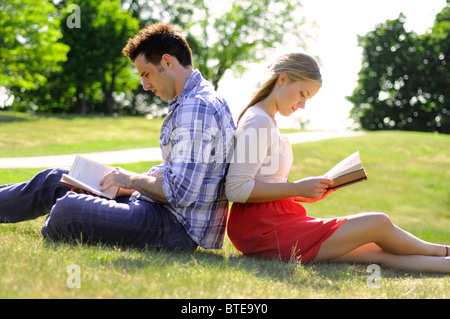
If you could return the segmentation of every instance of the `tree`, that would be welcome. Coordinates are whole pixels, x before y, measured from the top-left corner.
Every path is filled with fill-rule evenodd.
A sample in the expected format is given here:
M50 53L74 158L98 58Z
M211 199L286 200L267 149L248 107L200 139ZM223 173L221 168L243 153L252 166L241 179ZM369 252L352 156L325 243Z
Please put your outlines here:
M45 86L50 75L61 70L61 62L66 61L66 54L69 48L64 44L59 42L62 35L59 29L59 21L55 7L46 0L0 0L0 86L6 87L8 92L16 97L14 102L16 106L21 103L21 94L31 90L36 90Z
M0 1L2 15L0 19L1 46L0 59L8 63L1 66L0 82L21 101L22 109L31 109L39 111L63 111L85 113L90 111L111 113L116 111L147 112L151 94L143 92L139 85L139 76L132 71L132 63L120 54L129 37L133 36L146 24L158 21L169 22L182 28L193 51L194 65L217 87L227 69L239 73L244 71L248 63L256 62L265 58L264 49L282 43L285 35L290 33L296 35L299 46L303 45L302 30L303 19L299 19L297 8L301 6L300 0L234 0L219 2L227 5L223 11L214 11L214 5L204 0L169 1L163 0L116 0L112 1L78 0L71 2L64 0L44 1L20 0ZM39 56L26 53L21 56L31 62L30 56L34 58L31 69L33 77L27 75L28 70L19 58L15 61L16 51L5 52L3 46L22 45L21 41L28 36L29 52L39 52ZM22 10L25 20L40 19L40 23L30 22L27 28L15 16L17 10ZM73 8L79 8L79 21L75 21ZM17 30L2 28L13 23ZM3 12L8 12L8 21L5 17ZM133 101L126 106L127 99ZM158 98L151 104L159 103ZM69 10L71 4L77 5ZM50 37L54 40L42 40Z
M62 41L70 46L67 62L63 64L65 73L71 79L76 87L76 111L84 115L87 111L86 101L90 100L104 105L106 113L111 114L115 111L115 102L114 95L132 89L138 85L138 78L132 75L130 62L122 55L121 51L128 39L138 31L138 21L120 7L120 1L109 1L79 0L74 8L79 8L80 16L80 27L73 26L68 22L73 12L67 9L61 24L63 32ZM126 77L127 81L119 78ZM66 8L70 8L70 3Z
M198 62L198 66L206 78L210 79L217 90L219 82L227 70L231 70L240 74L246 70L246 64L260 61L264 59L264 50L282 43L285 35L289 33L297 35L299 46L305 45L301 36L302 32L301 27L305 22L295 14L297 8L301 6L300 2L296 0L263 0L233 1L230 10L214 18L209 18L214 16L212 10L204 0L197 0L192 4L200 11L198 15L204 18L196 22L200 28L194 29L194 22L188 25L190 43Z
M223 7L225 12L215 11L216 4L202 0L173 1L159 0L146 1L140 0L122 0L123 7L140 21L140 28L152 23L160 21L180 26L185 33L188 42L193 52L194 67L200 70L205 78L211 81L217 90L220 81L227 70L231 70L237 74L243 73L249 63L261 61L265 58L264 49L282 43L286 34L296 34L298 45L303 47L304 43L302 36L303 32L301 26L305 23L296 10L301 6L300 0L246 0L222 1L221 4L229 4ZM144 92L140 86L134 92L130 108L132 113L144 111L148 113L149 105L156 105L159 110L167 105L158 99L154 99L154 95ZM161 113L158 109L152 113Z
M432 118L430 122L438 127L438 131L450 133L450 44L449 40L450 36L450 1L447 0L447 7L442 10L436 17L434 25L430 33L424 37L424 45L426 48L424 57L427 61L427 71L429 72L428 77L433 79L433 81L424 80L422 84L423 86L423 92L428 92L427 96L430 95L427 101L430 107L437 110L436 118Z
M161 0L146 1L132 0L122 0L123 6L131 12L133 16L140 19L140 26L158 21L169 22L180 27L185 31L187 40L193 52L195 67L199 69L205 77L212 82L216 89L226 70L232 70L238 74L243 72L247 64L260 61L265 58L263 53L265 49L282 43L285 35L290 33L297 36L299 46L305 45L301 36L304 33L300 27L305 23L296 10L301 6L300 0L245 0L222 2L230 4L223 13L214 11L216 3L203 0L171 1Z
M388 20L384 23L377 26L376 29L358 38L359 44L363 49L363 59L362 68L359 73L358 85L349 99L354 105L350 115L360 123L363 128L371 130L388 129L399 129L404 130L450 132L449 118L450 114L450 98L448 88L450 84L448 58L450 54L448 40L450 32L450 9L447 5L437 17L434 26L430 32L423 35L418 35L413 32L407 32L404 27L405 16L401 14L397 20Z

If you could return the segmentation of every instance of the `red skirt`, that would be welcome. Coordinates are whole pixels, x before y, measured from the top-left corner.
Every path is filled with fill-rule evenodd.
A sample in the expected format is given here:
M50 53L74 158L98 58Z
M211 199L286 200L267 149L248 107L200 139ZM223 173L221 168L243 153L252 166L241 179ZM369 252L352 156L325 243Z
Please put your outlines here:
M347 219L343 218L332 218L326 219L307 217L306 211L302 205L291 198L270 202L250 204L232 203L228 225L228 235L234 246L246 256L258 256L266 258L279 258L284 261L299 261L305 263L313 262L318 254L321 244Z

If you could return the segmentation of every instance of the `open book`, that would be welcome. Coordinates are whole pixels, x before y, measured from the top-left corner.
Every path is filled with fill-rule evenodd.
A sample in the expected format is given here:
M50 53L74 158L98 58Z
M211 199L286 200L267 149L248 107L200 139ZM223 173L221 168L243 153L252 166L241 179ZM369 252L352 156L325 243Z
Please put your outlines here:
M99 184L105 174L113 170L114 168L102 164L82 156L77 155L69 172L69 174L62 174L61 182L73 187L77 187L97 195L111 199L115 199L120 188L112 186L105 191L103 193Z
M343 160L336 165L325 174L324 175L325 177L333 179L334 183L329 189L335 189L350 185L354 183L362 181L367 180L367 175L363 167L360 159L359 152L356 152Z

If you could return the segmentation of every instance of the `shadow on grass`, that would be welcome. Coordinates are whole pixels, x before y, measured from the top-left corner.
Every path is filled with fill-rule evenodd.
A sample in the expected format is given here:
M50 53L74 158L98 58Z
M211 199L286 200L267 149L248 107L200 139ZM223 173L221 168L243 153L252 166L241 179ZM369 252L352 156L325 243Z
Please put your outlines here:
M23 122L28 122L33 120L29 117L22 117L18 116L4 115L0 112L0 123L4 123Z
M145 248L141 249L101 243L90 244L56 241L45 238L44 247L49 250L68 249L89 249L90 254L103 256L107 251L115 255L110 258L97 258L95 262L100 266L112 266L116 271L137 272L150 268L158 268L182 266L187 268L220 269L241 272L260 278L298 286L311 286L318 289L336 289L336 283L344 280L361 281L364 286L371 272L367 271L367 265L361 264L339 263L327 263L323 262L308 264L302 264L294 262L284 262L280 260L271 260L255 257L248 257L241 255L236 251L229 255L222 250L207 250L199 248L194 252L165 251ZM410 278L417 279L439 277L443 274L413 272L391 269L382 269L381 278L386 279L401 279Z
M123 270L136 272L153 267L160 268L182 266L187 268L194 267L229 270L246 273L253 276L296 285L313 285L318 287L333 286L333 282L344 280L357 280L365 282L371 273L366 270L368 265L360 264L338 263L327 263L321 262L309 264L301 264L294 262L284 262L280 260L269 260L261 258L243 256L238 251L228 247L221 250L208 250L200 248L193 252L173 252L144 248L135 248L126 246L101 243L80 243L64 240L57 241L45 237L42 247L44 250L51 251L56 254L60 252L70 255L71 252L76 252L82 255L87 255L92 262L91 266L110 266L119 271ZM29 223L4 224L1 230L3 234L11 234L32 241L42 241L41 226L44 221L44 217ZM381 277L387 279L399 279L408 278L417 279L442 277L442 274L416 272L382 268ZM94 260L90 256L95 256Z
M287 263L277 260L268 260L237 255L228 256L221 250L207 250L200 248L193 252L168 251L144 248L136 248L118 245L99 243L84 243L82 244L71 241L63 240L53 240L45 237L43 246L45 250L50 250L55 252L62 251L66 252L72 250L79 252L84 249L89 256L95 256L94 266L113 266L116 271L138 272L145 269L154 268L175 267L181 265L186 268L193 268L233 270L244 272L256 276L284 282L292 279L298 271L299 264L293 263ZM109 258L99 258L109 253Z

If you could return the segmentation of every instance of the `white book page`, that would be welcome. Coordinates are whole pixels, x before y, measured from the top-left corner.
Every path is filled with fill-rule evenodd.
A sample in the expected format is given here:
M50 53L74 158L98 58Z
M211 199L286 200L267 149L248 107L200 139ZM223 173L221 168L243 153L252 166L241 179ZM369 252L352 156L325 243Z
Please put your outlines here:
M69 173L69 176L89 186L101 194L101 187L99 184L105 174L113 170L113 168L96 162L82 156L76 156L76 157L72 166ZM118 187L110 187L105 193L113 196L117 193Z
M357 170L362 169L362 165L360 160L359 151L349 156L340 162L328 171L324 176L333 179L340 176L344 175Z

